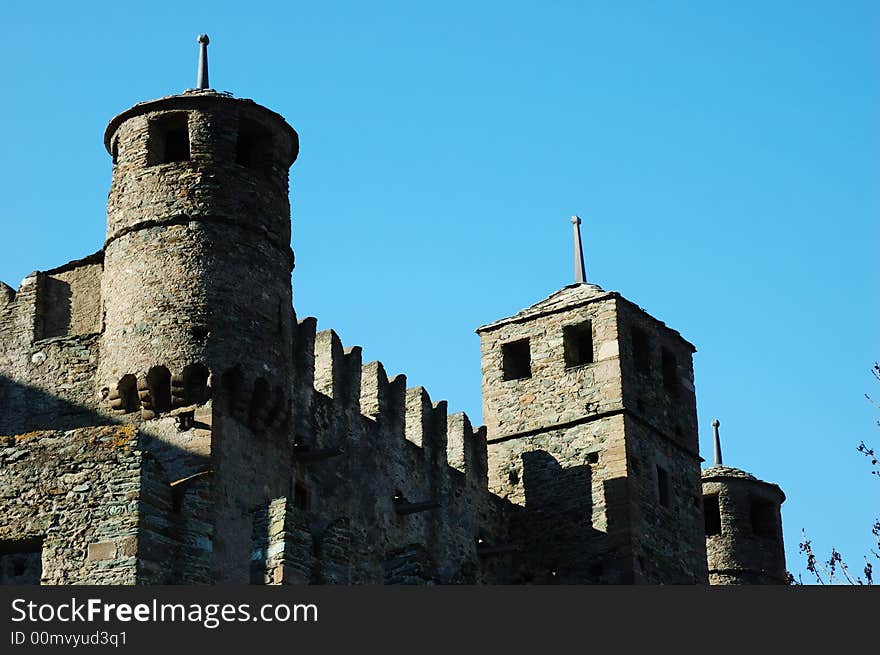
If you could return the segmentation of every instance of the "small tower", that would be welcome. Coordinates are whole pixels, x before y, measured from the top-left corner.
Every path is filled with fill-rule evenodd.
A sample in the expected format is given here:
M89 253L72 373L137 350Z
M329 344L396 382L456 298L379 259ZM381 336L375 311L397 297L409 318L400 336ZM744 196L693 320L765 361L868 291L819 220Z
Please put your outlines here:
M188 365L202 362L218 380L222 372L239 365L244 377L264 376L271 384L280 384L289 376L292 308L290 274L293 266L287 172L298 153L298 136L281 116L249 100L237 99L210 89L192 89L180 94L138 104L110 120L104 142L113 159L113 176L108 200L103 295L105 328L101 354L99 385L113 388L124 375L146 376L158 364L178 374ZM208 40L200 39L203 54Z
M709 583L715 585L787 584L787 577L781 519L781 506L786 496L777 484L762 481L742 470L724 466L721 456L719 429L720 423L716 418L712 423L714 434L715 465L702 471L702 482Z
M692 362L694 347L679 334L625 298L586 281L578 217L573 217L575 248L575 282L513 316L480 327L482 371L483 415L487 430L490 490L512 503L510 537L520 547L511 582L705 583L707 575L702 520L698 444Z
M143 430L152 436L149 444L171 479L194 480L185 487L212 486L201 495L212 500L214 523L208 528L205 510L192 523L208 535L198 541L214 569L206 579L229 582L247 582L252 508L288 492L290 455L287 434L293 386L293 336L291 227L287 172L298 155L298 135L282 116L256 103L208 88L207 35L200 35L199 88L135 105L110 120L103 139L114 164L107 208L107 230L101 293L104 319L96 386L107 393L107 403L119 420L144 422ZM178 416L177 432L174 412L196 407L197 417Z

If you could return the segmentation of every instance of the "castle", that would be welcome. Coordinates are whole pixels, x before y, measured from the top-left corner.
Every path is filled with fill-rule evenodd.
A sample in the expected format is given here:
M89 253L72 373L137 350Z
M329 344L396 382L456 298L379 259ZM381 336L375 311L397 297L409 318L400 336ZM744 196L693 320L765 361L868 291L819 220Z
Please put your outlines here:
M389 376L380 362L362 362L360 347L345 347L333 330L317 331L315 318L297 319L292 306L288 170L298 157L298 135L282 116L254 102L211 90L207 76L207 37L202 36L198 88L133 106L110 120L103 139L113 162L105 243L98 252L54 269L28 275L16 291L0 282L0 523L0 584L453 584L773 584L786 582L780 511L784 496L779 487L722 464L716 427L716 465L701 472L692 361L694 345L623 296L585 281L576 218L576 281L510 317L480 327L484 427L477 427L401 375Z

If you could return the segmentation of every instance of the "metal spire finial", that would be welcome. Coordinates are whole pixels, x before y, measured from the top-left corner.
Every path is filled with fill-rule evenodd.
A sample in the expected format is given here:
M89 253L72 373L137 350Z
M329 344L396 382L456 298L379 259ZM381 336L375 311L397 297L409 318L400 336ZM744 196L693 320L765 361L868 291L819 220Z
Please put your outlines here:
M200 34L197 39L197 41L200 45L199 60L198 66L197 87L199 89L209 89L207 46L209 43L209 38L207 34Z
M573 225L574 239L574 273L575 283L586 283L586 277L584 260L580 229L581 219L575 215L570 218Z
M723 465L719 431L720 421L717 419L713 419L711 423L714 435L714 466L718 467Z

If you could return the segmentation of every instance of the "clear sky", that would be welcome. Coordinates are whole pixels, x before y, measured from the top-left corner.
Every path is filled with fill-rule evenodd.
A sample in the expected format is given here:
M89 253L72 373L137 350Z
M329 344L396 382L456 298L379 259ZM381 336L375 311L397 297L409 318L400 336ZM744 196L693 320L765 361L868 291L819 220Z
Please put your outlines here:
M857 570L870 544L870 523L879 513L878 483L855 448L862 438L880 447L879 414L863 396L880 390L869 371L878 353L877 265L880 153L878 62L880 3L855 1L589 2L170 2L6 3L3 8L0 175L0 279L15 287L25 275L89 254L102 246L111 163L101 141L107 120L134 103L195 86L198 32L210 33L211 86L260 102L284 115L301 135L301 154L292 171L294 302L299 318L311 315L372 358L480 422L478 325L515 313L571 281L570 214L583 216L588 279L625 295L696 343L695 369L702 453L711 458L711 418L720 417L726 463L778 483L789 496L782 510L790 570L803 570L797 544L805 527L821 555L835 545Z

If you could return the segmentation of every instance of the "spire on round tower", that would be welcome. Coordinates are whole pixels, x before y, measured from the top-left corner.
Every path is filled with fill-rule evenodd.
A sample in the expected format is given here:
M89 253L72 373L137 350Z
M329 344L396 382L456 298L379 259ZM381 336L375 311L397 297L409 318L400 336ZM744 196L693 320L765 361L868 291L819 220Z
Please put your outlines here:
M573 225L574 253L574 284L581 284L586 283L586 278L584 258L580 230L581 219L577 215L573 215L570 220Z
M713 429L714 437L714 466L719 467L723 465L722 454L719 430L720 422L717 418L712 420L711 424Z
M208 71L208 66L207 47L210 41L208 35L203 33L197 37L197 41L200 45L198 65L197 84L197 89L210 89Z

